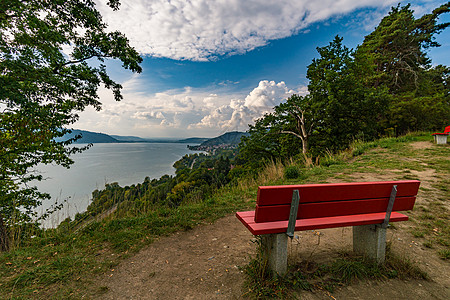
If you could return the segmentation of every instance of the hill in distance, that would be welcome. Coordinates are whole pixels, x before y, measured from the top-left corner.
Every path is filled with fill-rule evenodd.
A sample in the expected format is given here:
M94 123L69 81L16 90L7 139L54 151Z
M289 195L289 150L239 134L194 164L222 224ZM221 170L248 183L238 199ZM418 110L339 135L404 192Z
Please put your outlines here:
M210 140L209 138L205 138L191 137L193 138L189 138L177 141L179 143L187 143L200 144L209 140Z
M75 141L76 144L83 143L116 143L120 142L120 141L106 134L102 133L93 132L82 130L74 129L73 128L72 133L64 135L64 136L55 140L58 142L65 141L78 135L82 135L82 138L78 139L79 140Z
M118 141L121 142L147 142L148 140L146 139L134 136L127 136L113 135L109 135Z
M211 142L205 146L225 144L238 144L241 136L247 133L239 132L230 132L215 138L205 138L195 137L183 139L157 138L150 139L133 136L110 135L103 133L92 132L84 130L73 129L71 134L67 134L61 138L55 140L59 142L64 141L77 135L82 135L82 137L75 142L76 144L85 143L176 143L197 144L201 144Z
M201 144L200 146L204 146L208 147L208 146L229 145L238 145L240 142L242 136L248 136L249 134L250 133L234 131L232 132L228 132L218 137L209 139Z
M215 138L211 138L197 146L192 146L188 145L188 149L195 151L203 151L210 152L214 153L215 149L236 149L240 141L243 136L248 136L250 133L234 131L233 132L229 132Z

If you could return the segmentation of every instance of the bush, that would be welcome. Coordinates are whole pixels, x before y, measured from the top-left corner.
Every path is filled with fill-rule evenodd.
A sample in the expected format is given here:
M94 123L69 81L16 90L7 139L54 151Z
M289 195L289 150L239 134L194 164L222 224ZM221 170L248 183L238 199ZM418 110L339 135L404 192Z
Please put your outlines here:
M301 170L300 169L298 166L287 166L284 171L284 175L286 179L294 179L299 178L301 174Z

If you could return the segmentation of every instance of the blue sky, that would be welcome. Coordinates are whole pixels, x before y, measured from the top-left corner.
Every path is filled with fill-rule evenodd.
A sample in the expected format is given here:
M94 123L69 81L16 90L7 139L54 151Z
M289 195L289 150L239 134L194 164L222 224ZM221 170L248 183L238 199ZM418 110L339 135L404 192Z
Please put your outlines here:
M123 84L124 101L115 102L110 91L102 89L98 92L104 108L99 112L89 109L82 113L74 128L121 135L134 135L144 137L213 137L232 130L247 130L247 125L283 101L293 93L307 94L306 70L312 59L317 56L316 47L326 46L336 35L342 36L346 45L351 48L356 47L398 1L384 0L324 0L320 1L290 0L269 1L261 0L194 0L190 1L174 0L122 0L121 8L117 13L107 8L104 0L96 0L98 7L108 25L110 30L119 30L127 35L131 43L143 56L143 73L133 74L121 68L119 62L108 62L108 70L112 77ZM436 37L442 47L429 51L433 64L450 64L450 34L448 29ZM418 17L446 2L440 1L410 1ZM446 14L440 22L450 21L450 17Z

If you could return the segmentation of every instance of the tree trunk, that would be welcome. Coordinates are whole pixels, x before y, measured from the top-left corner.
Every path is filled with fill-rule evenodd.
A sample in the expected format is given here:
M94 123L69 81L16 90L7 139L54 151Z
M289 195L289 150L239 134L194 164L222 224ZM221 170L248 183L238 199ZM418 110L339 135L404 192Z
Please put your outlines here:
M306 136L302 141L302 153L305 154L308 152L308 141Z
M1 213L0 214L0 250L1 252L8 251L9 249L9 238L7 232L6 227L3 221L3 217Z

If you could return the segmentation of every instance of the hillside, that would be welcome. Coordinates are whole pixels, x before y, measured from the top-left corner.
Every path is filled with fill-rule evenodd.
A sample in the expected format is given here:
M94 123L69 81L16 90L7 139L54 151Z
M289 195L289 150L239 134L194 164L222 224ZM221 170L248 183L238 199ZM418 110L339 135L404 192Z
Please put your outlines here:
M200 144L209 140L211 139L207 138L191 137L193 138L189 138L176 141L180 143L193 144Z
M420 139L388 139L366 144L357 144L351 151L328 158L323 165L302 169L302 174L297 178L289 180L283 179L284 168L279 165L269 166L258 180L257 185L329 182L381 181L386 180L419 179L422 184L414 211L407 213L412 221L397 223L389 228L388 239L392 253L389 257L389 264L394 264L395 268L387 273L391 278L381 276L381 280L375 279L378 272L360 268L361 261L352 261L348 255L352 250L352 228L337 228L296 233L298 238L290 243L289 256L292 269L302 273L283 280L272 280L256 277L257 286L245 286L245 279L258 274L245 275L243 271L249 266L248 255L254 255L257 247L254 236L232 215L221 219L214 223L197 227L191 230L162 238L121 263L111 271L97 277L97 284L105 287L102 292L91 290L97 298L100 294L103 299L112 299L129 297L143 299L176 299L181 295L194 299L238 299L246 297L260 299L271 298L306 299L410 299L411 295L424 299L448 299L450 295L448 254L449 236L448 205L442 202L448 195L448 189L440 184L448 185L449 165L448 155L450 148L437 146L431 143L431 137L427 136ZM215 196L216 201L239 195L237 191ZM327 269L337 268L338 277L328 279ZM312 276L315 287L308 287L307 276ZM342 280L346 275L354 278L348 281ZM375 272L370 275L363 272ZM255 195L251 196L253 204Z
M214 153L218 149L227 149L233 151L238 147L240 141L243 136L248 136L249 134L245 132L239 132L235 131L233 132L229 132L214 138L209 139L200 144L201 145L193 146L188 145L188 149L196 151L205 151L210 153Z
M134 136L127 136L113 135L109 135L113 138L121 142L145 142L149 141L147 140L146 139Z
M102 133L92 132L83 130L73 129L71 134L67 134L57 140L58 142L67 140L74 137L78 135L80 135L83 137L74 142L77 144L82 143L117 143L120 141L115 138L114 138L109 135Z
M265 185L321 183L416 179L422 181L414 210L407 213L411 220L390 226L387 236L393 252L400 258L381 281L365 276L357 267L360 263L352 262L342 265L351 250L351 228L344 228L296 233L299 238L292 241L289 252L291 265L302 272L304 278L297 277L287 278L288 288L283 288L283 281L269 283L258 279L259 292L266 293L281 286L279 292L308 299L410 299L411 295L424 299L448 299L450 282L450 231L448 198L450 171L450 146L434 145L430 133L396 138L388 138L368 143L354 143L348 151L322 158L319 164L297 161L286 168L297 169L297 177L285 179L286 167L274 163L270 164L255 177L239 179L239 184L224 187L206 199L191 200L177 207L157 206L153 209L143 209L141 200L135 204L138 213L116 216L114 203L103 219L93 219L88 224L79 219L72 222L63 222L58 229L34 234L34 238L8 253L0 255L0 280L1 298L75 298L110 299L125 298L148 299L177 299L181 295L195 299L220 299L241 298L245 295L257 298L253 293L258 287L243 287L248 274L244 273L256 250L254 238L234 216L234 212L254 208L257 186ZM360 274L347 283L338 277L317 277L311 291L302 290L302 285L308 276L319 270L323 272L339 263L340 273ZM421 279L421 272L427 272L429 280ZM132 193L127 192L127 196L132 202ZM148 192L142 199L150 197Z
M248 136L249 134L245 132L241 132L235 131L233 132L228 132L215 138L212 138L200 144L202 145L199 146L206 147L210 146L229 145L238 145L240 141L242 136Z
M183 139L169 138L143 138L135 136L107 135L109 134L87 131L85 130L73 129L71 134L67 134L60 138L56 139L58 142L67 140L74 137L76 135L82 135L82 138L76 141L75 140L75 144L86 143L178 143L195 144L199 144L210 140L210 138L203 138L195 137ZM232 141L234 139L231 137L223 139Z

